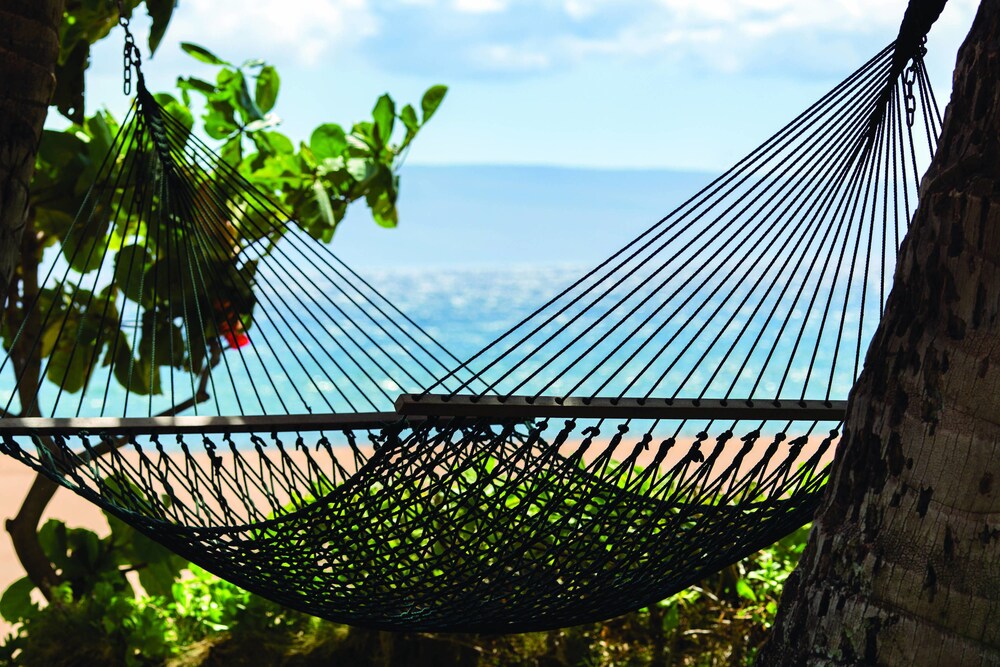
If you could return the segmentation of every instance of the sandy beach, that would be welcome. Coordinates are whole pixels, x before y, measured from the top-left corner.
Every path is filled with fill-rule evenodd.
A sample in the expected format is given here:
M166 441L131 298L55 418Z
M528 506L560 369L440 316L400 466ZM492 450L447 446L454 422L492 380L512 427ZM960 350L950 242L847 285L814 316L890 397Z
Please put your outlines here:
M109 533L109 527L101 511L95 506L65 489L59 489L44 514L43 522L51 517L65 521L69 526L89 528L96 531L100 536ZM21 463L9 457L0 455L0 516L5 521L16 514L35 477L35 472ZM17 559L8 533L4 529L0 538L0 591L4 590L14 581L25 575L24 571Z

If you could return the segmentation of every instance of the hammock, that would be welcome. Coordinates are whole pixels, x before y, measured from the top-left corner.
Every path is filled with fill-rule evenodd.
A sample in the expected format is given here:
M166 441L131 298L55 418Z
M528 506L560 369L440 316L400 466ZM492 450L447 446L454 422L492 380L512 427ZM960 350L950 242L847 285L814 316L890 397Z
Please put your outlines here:
M209 571L289 607L341 622L388 629L507 632L561 627L610 617L655 602L770 543L809 521L819 499L861 356L882 312L896 252L915 204L919 175L934 149L941 122L923 63L923 40L937 10L909 9L898 38L743 160L468 360L458 360L245 179L157 103L138 76L137 98L67 235L60 257L45 256L47 275L11 347L40 354L44 365L36 373L10 355L0 367L4 386L13 387L0 428L1 449Z

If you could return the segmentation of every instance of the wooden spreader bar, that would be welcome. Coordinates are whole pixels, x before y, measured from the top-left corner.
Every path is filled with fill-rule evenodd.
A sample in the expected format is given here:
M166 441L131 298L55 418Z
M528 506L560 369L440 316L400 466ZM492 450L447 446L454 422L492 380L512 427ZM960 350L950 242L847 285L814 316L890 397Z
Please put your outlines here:
M505 398L490 396L428 394L424 395L402 394L395 402L395 410L402 416L493 418L590 418L684 420L688 419L842 421L846 412L847 401L825 401L722 399L651 398L647 399L624 398L544 397L510 396Z
M183 416L116 418L111 417L77 418L0 418L0 435L67 435L80 433L125 435L134 434L259 433L332 430L356 430L379 429L391 426L424 421L420 419L406 419L393 412L228 416Z
M758 420L843 421L847 401L833 401L688 399L568 398L514 396L505 398L464 395L417 395L403 394L396 399L394 412L232 416L183 416L120 418L106 417L82 418L0 418L0 435L67 435L85 433L96 435L162 434L261 433L329 430L333 431L379 429L395 426L416 426L430 419L456 419L498 421L510 419L555 418L578 418L683 420L687 419Z

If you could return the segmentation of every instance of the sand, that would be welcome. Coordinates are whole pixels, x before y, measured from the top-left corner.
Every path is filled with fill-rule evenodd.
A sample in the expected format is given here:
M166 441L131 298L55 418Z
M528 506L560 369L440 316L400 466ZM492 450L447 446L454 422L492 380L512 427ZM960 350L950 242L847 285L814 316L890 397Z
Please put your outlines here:
M65 521L69 526L90 528L100 535L109 534L109 528L102 512L95 506L65 489L59 489L44 514L43 522L51 517ZM16 514L35 477L35 472L14 459L0 455L0 516L5 521ZM14 581L24 575L24 571L17 559L8 533L4 529L0 538L0 591L4 590Z

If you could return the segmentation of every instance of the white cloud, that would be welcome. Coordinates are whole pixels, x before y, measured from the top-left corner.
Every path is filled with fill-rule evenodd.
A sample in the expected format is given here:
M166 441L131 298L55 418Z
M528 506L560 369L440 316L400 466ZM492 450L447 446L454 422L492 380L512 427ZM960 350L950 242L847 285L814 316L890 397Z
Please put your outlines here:
M250 3L239 0L184 0L171 25L170 33L187 41L200 42L213 47L228 39L237 39L242 43L254 44L256 53L272 56L274 52L291 53L304 65L314 64L330 51L352 47L378 33L379 23L367 0L312 0L308 2L296 2L289 0L256 0Z
M903 7L898 0L872 0L862 3L857 0L839 0L828 2L804 2L797 0L658 0L654 9L643 13L638 6L630 7L636 17L615 32L596 36L569 37L577 54L595 53L628 57L661 55L692 60L710 68L730 71L765 66L775 58L776 41L795 44L801 51L796 65L806 67L825 58L833 60L832 52L823 53L828 39L862 40L875 34L883 35L882 43L894 38ZM793 63L779 63L786 67Z
M483 14L499 12L506 10L508 6L506 0L454 0L453 5L456 11L477 14Z
M474 46L470 51L471 58L474 62L485 70L489 70L509 72L522 72L539 71L547 69L551 66L550 56L546 53L535 51L525 48L516 48L509 45L494 44Z
M434 76L523 74L576 65L592 58L671 60L688 67L735 72L749 70L807 74L816 71L843 71L841 60L856 62L894 37L907 0L311 0L260 0L250 3L239 0L183 0L170 33L212 46L228 39L254 45L253 53L275 60L290 52L302 64L316 64L333 52L349 50L377 38L376 48L364 48L364 54L387 67L407 69ZM976 0L952 0L941 23L949 22L949 12L967 22Z
M571 19L578 20L583 20L592 16L599 10L601 6L607 4L610 0L565 0L562 4L563 10Z
M386 67L400 67L435 75L520 75L549 69L574 66L590 58L604 58L669 60L690 67L734 72L747 70L801 73L843 71L838 59L854 62L893 39L907 0L385 0L373 2L371 8L384 32L371 56ZM953 0L965 4L975 0Z

